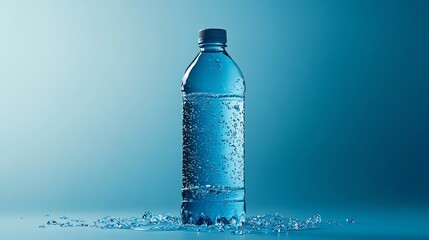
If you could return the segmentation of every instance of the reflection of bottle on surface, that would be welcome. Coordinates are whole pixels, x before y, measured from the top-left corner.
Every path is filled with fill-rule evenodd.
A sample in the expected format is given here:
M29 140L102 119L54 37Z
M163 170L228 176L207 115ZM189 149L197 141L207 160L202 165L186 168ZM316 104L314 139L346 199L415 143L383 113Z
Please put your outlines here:
M223 223L238 224L245 220L244 156L244 98L245 88L243 75L238 67L225 50L226 44L226 31L222 29L204 29L199 32L199 42L200 52L185 72L182 82L183 116L183 140L182 201L181 214L183 223L198 224L208 224Z

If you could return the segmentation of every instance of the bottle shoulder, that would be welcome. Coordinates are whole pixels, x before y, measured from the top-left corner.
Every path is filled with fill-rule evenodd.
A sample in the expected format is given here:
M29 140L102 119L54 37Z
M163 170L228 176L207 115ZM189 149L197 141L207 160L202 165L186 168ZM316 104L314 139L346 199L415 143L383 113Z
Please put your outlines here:
M233 59L229 56L227 52L223 51L224 52L200 52L188 67L182 79L182 92L186 94L189 93L208 93L231 94L244 95L245 89L244 77L240 69Z

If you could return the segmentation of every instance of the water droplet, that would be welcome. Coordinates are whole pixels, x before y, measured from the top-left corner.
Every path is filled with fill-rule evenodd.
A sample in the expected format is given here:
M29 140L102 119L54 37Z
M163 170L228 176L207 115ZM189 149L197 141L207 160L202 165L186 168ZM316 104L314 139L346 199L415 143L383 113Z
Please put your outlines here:
M351 224L355 223L354 219L352 218L347 218L346 221L346 223Z
M46 224L49 225L56 225L59 223L57 221L53 220L49 220L49 222L48 220Z

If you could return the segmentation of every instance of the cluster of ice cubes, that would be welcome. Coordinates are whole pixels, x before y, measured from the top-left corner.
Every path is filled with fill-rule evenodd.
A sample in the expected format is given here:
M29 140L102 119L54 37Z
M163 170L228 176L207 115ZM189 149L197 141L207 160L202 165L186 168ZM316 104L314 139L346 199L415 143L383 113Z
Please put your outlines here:
M229 224L225 224L221 222L211 225L202 225L182 224L182 218L168 214L153 214L150 212L146 212L140 217L136 217L118 218L107 216L96 220L90 223L80 219L73 219L62 215L59 220L49 220L38 228L46 228L46 226L73 227L91 227L103 229L127 229L145 231L183 231L206 232L230 232L234 234L284 232L294 230L316 229L322 221L321 216L317 214L305 220L301 220L296 218L285 217L277 213L275 214L258 215L246 218L246 222L233 222Z

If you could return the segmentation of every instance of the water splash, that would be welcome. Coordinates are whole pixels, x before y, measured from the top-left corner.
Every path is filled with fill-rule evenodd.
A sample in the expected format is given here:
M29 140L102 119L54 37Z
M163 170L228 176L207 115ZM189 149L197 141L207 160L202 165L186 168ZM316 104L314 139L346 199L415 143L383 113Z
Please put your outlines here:
M279 233L288 231L292 231L312 229L316 229L322 221L321 216L317 214L305 220L301 220L296 218L285 217L277 213L273 214L259 215L247 217L245 222L233 222L229 224L225 224L221 222L211 225L202 225L182 224L182 218L168 214L153 214L150 212L146 212L140 217L136 217L118 218L107 216L96 220L89 224L85 220L72 218L61 216L59 220L48 220L45 225L40 225L39 228L45 228L46 226L73 227L90 227L104 229L126 229L142 231L182 231L205 232L229 232L235 234L264 233L276 232Z

